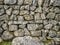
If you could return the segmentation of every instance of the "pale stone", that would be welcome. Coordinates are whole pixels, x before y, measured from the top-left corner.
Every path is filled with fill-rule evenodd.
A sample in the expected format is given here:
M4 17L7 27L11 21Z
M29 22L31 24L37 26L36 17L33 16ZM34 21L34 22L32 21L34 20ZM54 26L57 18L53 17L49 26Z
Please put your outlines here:
M3 15L4 13L4 9L0 9L0 15Z
M4 0L4 4L15 4L16 2L16 0Z
M38 27L38 25L36 24L27 24L28 31L29 30L36 30Z
M8 31L4 31L3 36L2 34L2 39L5 40L9 40L13 38L13 35Z
M24 36L24 30L22 29L20 29L14 32L15 37L16 36Z
M30 4L32 4L32 0L24 0L24 4L32 5Z
M39 42L37 38L33 38L29 36L26 36L22 37L18 37L14 39L13 38L12 45L44 45L44 43L43 42Z
M12 8L10 8L6 10L6 14L9 15L11 15L12 11Z
M9 25L9 31L13 31L17 30L17 25Z
M41 31L31 31L31 36L41 36Z

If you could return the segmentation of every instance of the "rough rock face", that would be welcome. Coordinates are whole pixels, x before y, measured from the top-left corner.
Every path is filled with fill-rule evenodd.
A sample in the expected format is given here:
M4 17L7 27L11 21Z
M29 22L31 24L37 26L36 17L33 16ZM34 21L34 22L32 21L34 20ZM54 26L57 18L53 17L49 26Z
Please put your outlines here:
M4 0L4 3L7 4L15 4L16 2L16 0Z
M3 40L7 41L5 40L9 41L8 40L12 42L12 45L60 45L60 0L0 0L0 42L2 42Z
M23 37L18 37L14 39L13 38L12 45L44 45L43 41L42 43L41 41L40 44L38 38L30 37L31 36L27 36ZM16 44L16 42L17 42L17 43Z

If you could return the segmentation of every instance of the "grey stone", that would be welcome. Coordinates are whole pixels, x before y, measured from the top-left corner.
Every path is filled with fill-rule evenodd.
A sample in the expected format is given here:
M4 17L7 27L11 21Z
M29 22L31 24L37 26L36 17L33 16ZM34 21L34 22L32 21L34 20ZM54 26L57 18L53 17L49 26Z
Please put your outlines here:
M33 1L33 5L36 6L37 6L38 2L38 0L31 0Z
M57 33L57 38L60 38L60 31L58 32Z
M28 29L26 28L24 28L24 33L25 31L24 35L26 36L30 36L30 33Z
M20 13L20 15L28 15L29 13L29 11L25 10L21 10Z
M41 31L31 31L31 36L41 36Z
M23 28L21 29L25 28L26 25L22 25L24 24L20 25L19 24L19 28Z
M55 15L55 13L48 13L48 15L46 17L49 19L54 19Z
M50 2L49 1L51 0L45 0L44 3L44 7L50 6L49 5Z
M60 21L60 14L56 14L55 19L58 21Z
M16 2L16 0L4 0L4 4L15 4Z
M24 36L26 37L18 37L14 39L13 38L12 45L17 45L15 44L20 45L44 45L44 43L43 42L39 42L37 38L33 38L29 36Z
M1 35L3 31L3 30L0 26L0 37Z
M30 6L30 10L33 11L36 9L36 6Z
M0 15L0 20L8 20L8 15L2 15L1 17Z
M19 14L19 10L14 10L13 9L12 14L17 15Z
M30 6L28 5L26 5L24 6L25 10L29 10L30 8Z
M20 8L20 10L24 10L25 8L25 6L23 4Z
M41 18L41 17L40 13L36 13L34 16L35 21L36 20L40 20Z
M43 2L43 0L38 0L38 5L41 6L42 6Z
M57 6L54 10L55 13L60 13L60 10Z
M55 0L55 3L52 5L56 6L60 6L60 0Z
M14 9L19 10L20 6L19 5L15 5L14 8Z
M24 15L24 19L29 21L30 20L34 19L33 18L33 16L31 15Z
M43 23L45 25L49 24L48 23L48 20L44 20Z
M10 8L6 10L6 14L9 15L11 15L12 11L12 8Z
M56 45L59 45L60 43L60 38L53 38L53 40L54 40Z
M48 24L43 27L46 29L51 29L53 25L52 24Z
M28 31L29 30L36 30L38 27L38 25L36 24L27 24Z
M16 15L14 15L12 14L9 19L10 20L17 20L17 19Z
M3 25L2 23L2 27L4 30L8 30L8 26L5 22Z
M39 24L38 29L42 29L43 28L43 24Z
M13 38L13 35L8 31L4 31L3 36L2 34L2 39L5 40L9 40Z
M59 26L55 26L54 25L53 30L58 31L59 31L60 27Z
M42 7L37 7L39 8L36 8L35 12L40 13L42 13Z
M0 9L0 15L3 15L4 13L4 9Z
M0 36L0 44L3 40Z
M18 16L17 15L18 21L24 21L24 20L23 16Z
M10 7L8 5L4 5L4 9L8 9Z
M32 0L24 0L24 4L32 5L30 4L32 4Z
M41 17L41 19L46 19L45 13L44 15L42 12Z
M16 36L20 36L18 37L23 36L24 36L24 30L22 29L20 29L14 32L15 37Z
M9 25L9 31L13 31L17 30L17 25Z
M23 4L23 0L18 0L18 3L16 4L21 5Z
M54 20L49 20L48 23L55 25L59 24L58 23L58 21Z
M57 33L54 31L50 31L49 33L49 37L53 38L57 36Z

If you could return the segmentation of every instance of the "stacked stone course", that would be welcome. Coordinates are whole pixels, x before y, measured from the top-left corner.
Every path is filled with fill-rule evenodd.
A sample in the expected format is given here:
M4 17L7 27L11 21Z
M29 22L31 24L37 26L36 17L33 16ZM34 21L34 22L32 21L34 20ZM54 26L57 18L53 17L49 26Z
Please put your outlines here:
M2 42L4 40L12 40L12 45L60 45L60 0L0 0L0 42Z

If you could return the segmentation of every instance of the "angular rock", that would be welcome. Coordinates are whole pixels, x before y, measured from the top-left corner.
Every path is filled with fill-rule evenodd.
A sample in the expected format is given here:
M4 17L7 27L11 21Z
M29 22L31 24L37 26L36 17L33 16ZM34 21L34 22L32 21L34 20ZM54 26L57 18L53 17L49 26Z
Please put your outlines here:
M55 26L54 25L53 30L58 31L59 31L60 27L59 26Z
M37 12L34 16L35 21L36 20L40 20L41 19L41 15L38 13Z
M12 14L17 15L19 14L19 10L13 10Z
M57 36L57 33L54 31L50 31L49 33L49 37L53 38Z
M9 31L16 31L18 27L16 26L18 25L9 25Z
M5 22L3 25L2 23L2 27L4 30L8 30L8 26Z
M19 24L19 28L23 28L21 29L25 28L26 25L22 25L24 24L20 25Z
M11 15L12 11L12 8L10 8L6 10L6 14L9 15Z
M60 31L58 32L57 33L57 38L60 38Z
M15 37L16 36L20 36L18 37L23 36L24 36L24 30L22 29L20 29L14 32Z
M28 5L26 5L24 6L25 10L29 10L30 8L30 6Z
M31 0L33 1L33 5L36 6L38 5L38 0Z
M41 31L31 31L31 36L37 36L35 37L40 36L41 36Z
M0 37L1 35L3 31L3 30L0 26Z
M14 39L13 38L12 45L17 45L15 44L20 45L44 45L44 43L43 42L39 42L37 38L33 38L29 36L24 36L26 37L18 37Z
M46 18L45 14L41 14L41 19L46 19Z
M58 21L60 21L60 14L56 14L55 19Z
M4 13L4 9L0 9L0 15L3 15Z
M18 0L18 3L16 4L21 5L23 4L23 0Z
M30 10L33 11L36 9L36 6L30 6Z
M2 15L1 17L0 15L0 20L8 20L8 15Z
M17 0L4 0L4 4L16 4Z
M28 31L29 30L36 30L38 27L38 25L36 24L27 24Z
M52 24L48 24L43 27L46 29L51 29L53 25Z
M43 0L38 0L38 5L41 6L42 6L43 2Z
M39 8L36 8L35 12L40 13L42 13L42 7L37 7Z
M21 10L20 13L20 15L28 15L29 13L29 11L25 10Z
M24 19L29 21L30 20L34 19L33 18L33 16L29 15L24 15Z
M1 37L0 38L0 43L3 41Z
M19 22L20 20L21 22L25 20L24 19L23 16L17 16Z
M55 0L54 4L52 5L56 6L60 6L60 0Z
M28 29L26 28L24 28L24 33L25 31L24 35L26 36L30 36L30 33Z
M32 5L30 4L32 4L32 0L24 0L24 4Z
M2 39L5 40L9 40L13 38L13 35L8 31L4 31L3 36L2 34Z
M55 15L55 13L49 13L46 17L49 19L54 19Z

